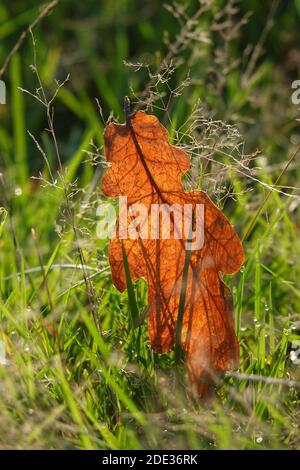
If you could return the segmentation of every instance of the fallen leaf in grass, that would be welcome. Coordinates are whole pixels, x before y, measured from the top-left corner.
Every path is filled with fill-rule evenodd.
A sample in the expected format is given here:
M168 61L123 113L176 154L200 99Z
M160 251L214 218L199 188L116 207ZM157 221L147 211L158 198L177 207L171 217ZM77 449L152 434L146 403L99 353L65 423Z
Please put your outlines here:
M152 347L158 353L168 352L175 344L180 299L184 301L179 336L193 390L201 397L218 373L234 368L239 362L239 346L234 330L232 315L232 303L230 293L220 277L220 273L232 274L238 271L244 260L242 244L228 220L203 191L184 192L180 177L190 168L189 156L181 149L169 144L167 131L155 116L139 111L132 115L127 111L126 123L122 125L110 123L105 130L105 156L111 166L105 173L102 180L102 190L106 196L126 196L129 209L121 207L117 227L126 220L130 227L136 227L137 220L140 234L148 233L148 237L121 240L117 229L117 238L110 241L109 257L114 285L122 292L126 287L126 276L122 251L122 243L128 262L132 282L143 277L148 284L149 321L149 334ZM163 227L157 239L151 238L151 208L163 204L169 207L170 220L167 228ZM203 246L197 249L187 250L189 231L199 219L198 206L203 208L200 217L203 227ZM193 209L184 220L185 231L180 223L179 212L184 213L184 208L189 206ZM148 215L138 213L136 204L144 204ZM163 230L169 230L171 237L167 239ZM187 266L184 286L183 281L185 261Z

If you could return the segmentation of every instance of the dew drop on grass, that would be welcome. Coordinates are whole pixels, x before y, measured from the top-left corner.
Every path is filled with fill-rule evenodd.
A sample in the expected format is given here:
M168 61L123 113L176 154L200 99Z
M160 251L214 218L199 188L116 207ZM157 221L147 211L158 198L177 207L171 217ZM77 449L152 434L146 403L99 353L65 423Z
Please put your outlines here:
M16 187L15 190L15 195L17 196L21 196L22 194L22 189L20 187Z
M265 304L265 310L267 313L270 309L268 305L269 304Z
M244 332L248 329L245 327L241 327L241 331Z
M290 359L293 364L298 365L300 364L300 357L299 350L291 350L290 353Z
M245 270L245 266L243 265L240 270L241 273L242 271L242 274Z
M264 438L260 435L259 434L256 438L256 442L259 444L262 443L263 439Z

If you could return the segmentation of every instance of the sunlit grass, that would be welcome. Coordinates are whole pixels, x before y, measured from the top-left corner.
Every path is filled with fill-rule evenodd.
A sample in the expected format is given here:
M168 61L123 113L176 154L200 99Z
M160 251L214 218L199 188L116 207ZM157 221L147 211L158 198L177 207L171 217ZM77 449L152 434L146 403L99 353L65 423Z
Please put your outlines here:
M194 82L183 90L182 96L171 96L170 107L166 112L167 97L156 100L152 110L167 125L172 140L186 146L195 165L186 182L188 187L203 187L229 218L242 238L252 221L256 223L244 242L246 261L239 274L225 279L233 294L235 325L241 348L241 360L237 376L228 376L216 386L210 400L195 402L183 375L178 383L175 353L157 355L150 348L147 329L147 286L142 280L133 285L126 269L128 290L120 294L112 284L108 262L108 242L96 238L96 207L102 198L98 168L102 160L103 130L110 111L122 122L122 99L130 88L142 91L150 78L146 69L136 72L122 63L129 58L133 41L125 26L115 27L123 13L130 28L135 22L143 50L153 54L153 69L160 61L161 39L143 9L139 23L129 2L117 2L120 8L117 19L110 2L103 2L102 15L94 4L95 17L108 36L97 51L88 26L94 24L90 16L82 18L77 11L76 21L68 24L82 55L74 66L62 49L68 40L62 31L60 41L53 41L39 28L35 33L39 72L49 98L56 90L55 76L63 81L71 68L70 81L60 89L55 101L55 123L64 174L59 171L53 140L46 128L45 109L30 95L20 91L18 86L34 94L37 86L35 74L28 67L32 62L32 40L11 62L7 79L9 83L9 100L4 112L0 107L0 173L0 294L0 448L32 448L135 449L146 448L235 449L300 448L299 415L299 388L288 381L300 382L300 365L291 360L291 350L299 339L300 280L299 207L296 196L299 192L300 168L296 160L270 195L257 220L257 211L295 147L291 135L295 132L294 110L287 110L288 92L276 101L277 113L270 111L274 91L280 82L267 59L259 64L245 87L241 86L242 69L237 68L229 72L218 96L212 83L201 81L210 66L220 77L220 68L206 42L201 43L201 61L195 54L195 46L178 51L183 62L166 85L159 83L156 91L169 93L168 85L174 89L185 79L187 62ZM2 5L3 24L0 28L0 36L4 41L34 18L35 9L29 9L24 2L24 12L13 17ZM237 125L245 140L245 153L263 149L248 164L250 172L238 163L241 154L232 129L224 128L213 119ZM187 119L192 116L199 97L208 107L203 106L197 148ZM177 35L178 26L174 19L159 11L161 25ZM77 247L82 250L88 279L93 288L92 309ZM200 20L201 28L213 41L211 13ZM47 165L33 139L27 134L28 129L45 151ZM60 9L50 21L63 23L64 11ZM0 45L1 61L9 48ZM94 96L98 97L103 110L98 109ZM216 146L216 152L209 153L208 146ZM255 97L260 106L250 107Z

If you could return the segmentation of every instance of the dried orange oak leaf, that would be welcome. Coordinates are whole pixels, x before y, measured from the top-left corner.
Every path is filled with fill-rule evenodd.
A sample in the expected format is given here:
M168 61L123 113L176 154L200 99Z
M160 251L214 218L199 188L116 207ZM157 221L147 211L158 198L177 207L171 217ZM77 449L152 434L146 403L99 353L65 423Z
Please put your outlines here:
M126 124L122 125L110 123L105 132L105 156L111 166L105 173L102 180L102 190L106 196L126 196L128 207L136 210L134 204L144 204L150 214L152 204L176 204L178 208L191 203L194 213L197 205L202 204L204 208L204 241L202 249L191 250L187 275L186 290L181 332L181 347L184 352L190 380L193 390L197 395L202 396L218 373L234 368L239 362L239 346L234 330L232 315L232 304L229 290L222 281L219 273L232 274L239 270L244 260L242 244L234 230L226 218L203 191L184 192L181 180L182 174L188 170L190 165L188 155L182 150L168 143L168 133L155 116L139 111L132 115L127 112ZM149 334L152 347L158 353L168 352L174 346L184 264L186 257L186 237L176 240L177 220L174 214L170 221L170 239L164 239L161 233L159 239L123 239L117 238L110 241L109 257L112 273L113 283L121 292L127 287L122 252L122 242L125 250L133 283L139 278L144 278L148 284L149 315L148 320ZM147 225L150 233L150 215L147 219L140 217L140 226ZM129 209L127 213L128 224L132 223L133 216ZM123 208L119 214L119 219L122 214Z

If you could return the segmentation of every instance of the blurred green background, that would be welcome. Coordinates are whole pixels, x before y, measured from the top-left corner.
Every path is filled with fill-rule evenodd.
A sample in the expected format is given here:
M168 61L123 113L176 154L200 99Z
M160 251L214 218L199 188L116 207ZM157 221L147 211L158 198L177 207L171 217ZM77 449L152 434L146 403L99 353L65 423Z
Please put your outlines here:
M136 71L124 65L124 61L148 63L153 73L170 50L167 39L172 45L185 21L177 18L166 8L171 2L99 1L90 0L82 4L63 0L51 15L34 31L40 72L45 87L51 89L55 86L54 79L63 80L70 74L70 82L59 96L56 111L57 132L62 144L62 153L65 160L78 146L87 127L94 126L97 110L94 98L98 96L106 118L112 110L121 120L123 95L130 94L130 86L137 94L143 91L149 78L146 70ZM189 74L193 82L180 101L179 123L184 120L193 102L200 99L208 103L217 118L235 119L235 124L242 125L235 113L243 113L252 123L242 130L250 134L251 142L245 139L251 151L256 145L265 146L264 137L273 134L273 143L279 151L286 143L287 131L293 129L292 112L288 98L291 93L291 82L298 78L299 60L299 17L300 7L298 1L268 1L262 2L256 1L244 1L237 5L239 11L232 15L236 24L244 18L247 23L237 30L232 40L226 41L228 25L224 25L224 31L212 28L214 12L220 11L224 2L212 1L212 7L200 17L196 31L203 36L203 41L192 40L181 55L182 63L172 78L170 85L173 89ZM42 8L38 1L1 2L0 10L0 57L2 62L24 28L34 20ZM34 82L29 66L33 60L32 42L30 37L22 47L15 68L15 79L21 81L23 87L31 90ZM45 124L43 113L29 97L23 97L26 114L26 127L33 133L41 133ZM5 160L11 162L12 134L8 131L13 127L9 105L7 111L1 113L1 144ZM241 74L248 68L250 49L262 41L262 54L258 57L251 83L241 89ZM30 175L41 168L41 161L34 149L34 144L27 139L24 150L32 156L28 159ZM177 13L184 7L186 15L191 16L197 11L198 1L178 2ZM234 67L229 78L224 77L225 68L220 60L216 67L217 53L225 49L227 65ZM210 89L215 92L222 78L225 82L216 96L211 96ZM10 91L12 69L5 76ZM230 13L224 13L223 20L229 21ZM288 128L281 129L284 120Z

